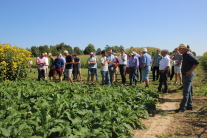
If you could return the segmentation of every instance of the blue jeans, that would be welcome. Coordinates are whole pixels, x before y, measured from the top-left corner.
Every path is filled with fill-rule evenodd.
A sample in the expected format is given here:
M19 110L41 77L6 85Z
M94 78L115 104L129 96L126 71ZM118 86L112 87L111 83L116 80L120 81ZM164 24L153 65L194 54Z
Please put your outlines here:
M45 78L45 70L43 69L38 69L38 80L40 81L41 78Z
M102 85L107 84L110 86L111 86L111 84L110 80L109 71L101 71L102 77Z
M192 107L192 88L193 90L192 86L192 82L194 78L194 73L192 73L188 76L184 75L182 75L183 89L183 98L180 105L180 109L185 109L187 105L187 107Z
M130 77L130 84L134 83L133 82L134 80L136 84L138 81L137 73L137 69L134 67L130 67L130 73L129 71Z

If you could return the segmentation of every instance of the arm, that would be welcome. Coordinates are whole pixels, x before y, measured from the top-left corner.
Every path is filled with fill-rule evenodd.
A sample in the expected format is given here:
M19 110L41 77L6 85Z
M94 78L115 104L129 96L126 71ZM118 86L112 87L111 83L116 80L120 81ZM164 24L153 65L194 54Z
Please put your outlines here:
M189 70L187 73L186 71L186 76L189 76L194 70L198 65L199 64L195 65L192 65L194 66L190 69L192 70Z
M165 69L161 71L163 73L168 70L169 70L169 66L165 66L167 67Z

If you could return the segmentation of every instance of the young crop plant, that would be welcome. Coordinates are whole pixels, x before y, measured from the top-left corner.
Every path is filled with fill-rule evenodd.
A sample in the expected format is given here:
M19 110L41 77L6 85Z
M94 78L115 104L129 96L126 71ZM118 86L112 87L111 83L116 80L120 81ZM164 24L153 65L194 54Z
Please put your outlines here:
M157 103L158 95L155 91L137 87L125 87L121 86L115 87L106 87L82 85L70 84L66 82L59 83L51 82L29 80L31 81L12 82L12 81L0 83L0 91L1 95L0 99L1 103L0 108L0 137L7 137L16 138L21 137L44 138L54 138L58 137L71 138L89 138L87 137L96 138L112 138L125 137L129 138L133 136L133 130L140 128L144 128L141 118L148 116L148 112L155 109L155 104Z

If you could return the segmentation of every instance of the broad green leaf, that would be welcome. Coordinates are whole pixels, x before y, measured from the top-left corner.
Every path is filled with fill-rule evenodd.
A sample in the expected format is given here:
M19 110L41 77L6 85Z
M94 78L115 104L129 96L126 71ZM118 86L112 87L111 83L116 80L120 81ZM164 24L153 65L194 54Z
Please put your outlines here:
M8 137L10 136L10 134L8 130L4 128L0 128L1 131L3 136Z

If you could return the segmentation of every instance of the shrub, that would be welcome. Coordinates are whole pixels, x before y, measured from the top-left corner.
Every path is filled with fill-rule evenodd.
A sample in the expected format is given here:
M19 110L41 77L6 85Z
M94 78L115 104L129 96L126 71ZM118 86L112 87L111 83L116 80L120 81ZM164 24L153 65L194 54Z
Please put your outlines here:
M28 51L21 48L16 47L18 46L13 46L13 48L10 44L0 43L0 81L15 80L21 80L21 79L26 77L27 75L27 71L26 69L28 65L28 62L31 56L31 52Z

